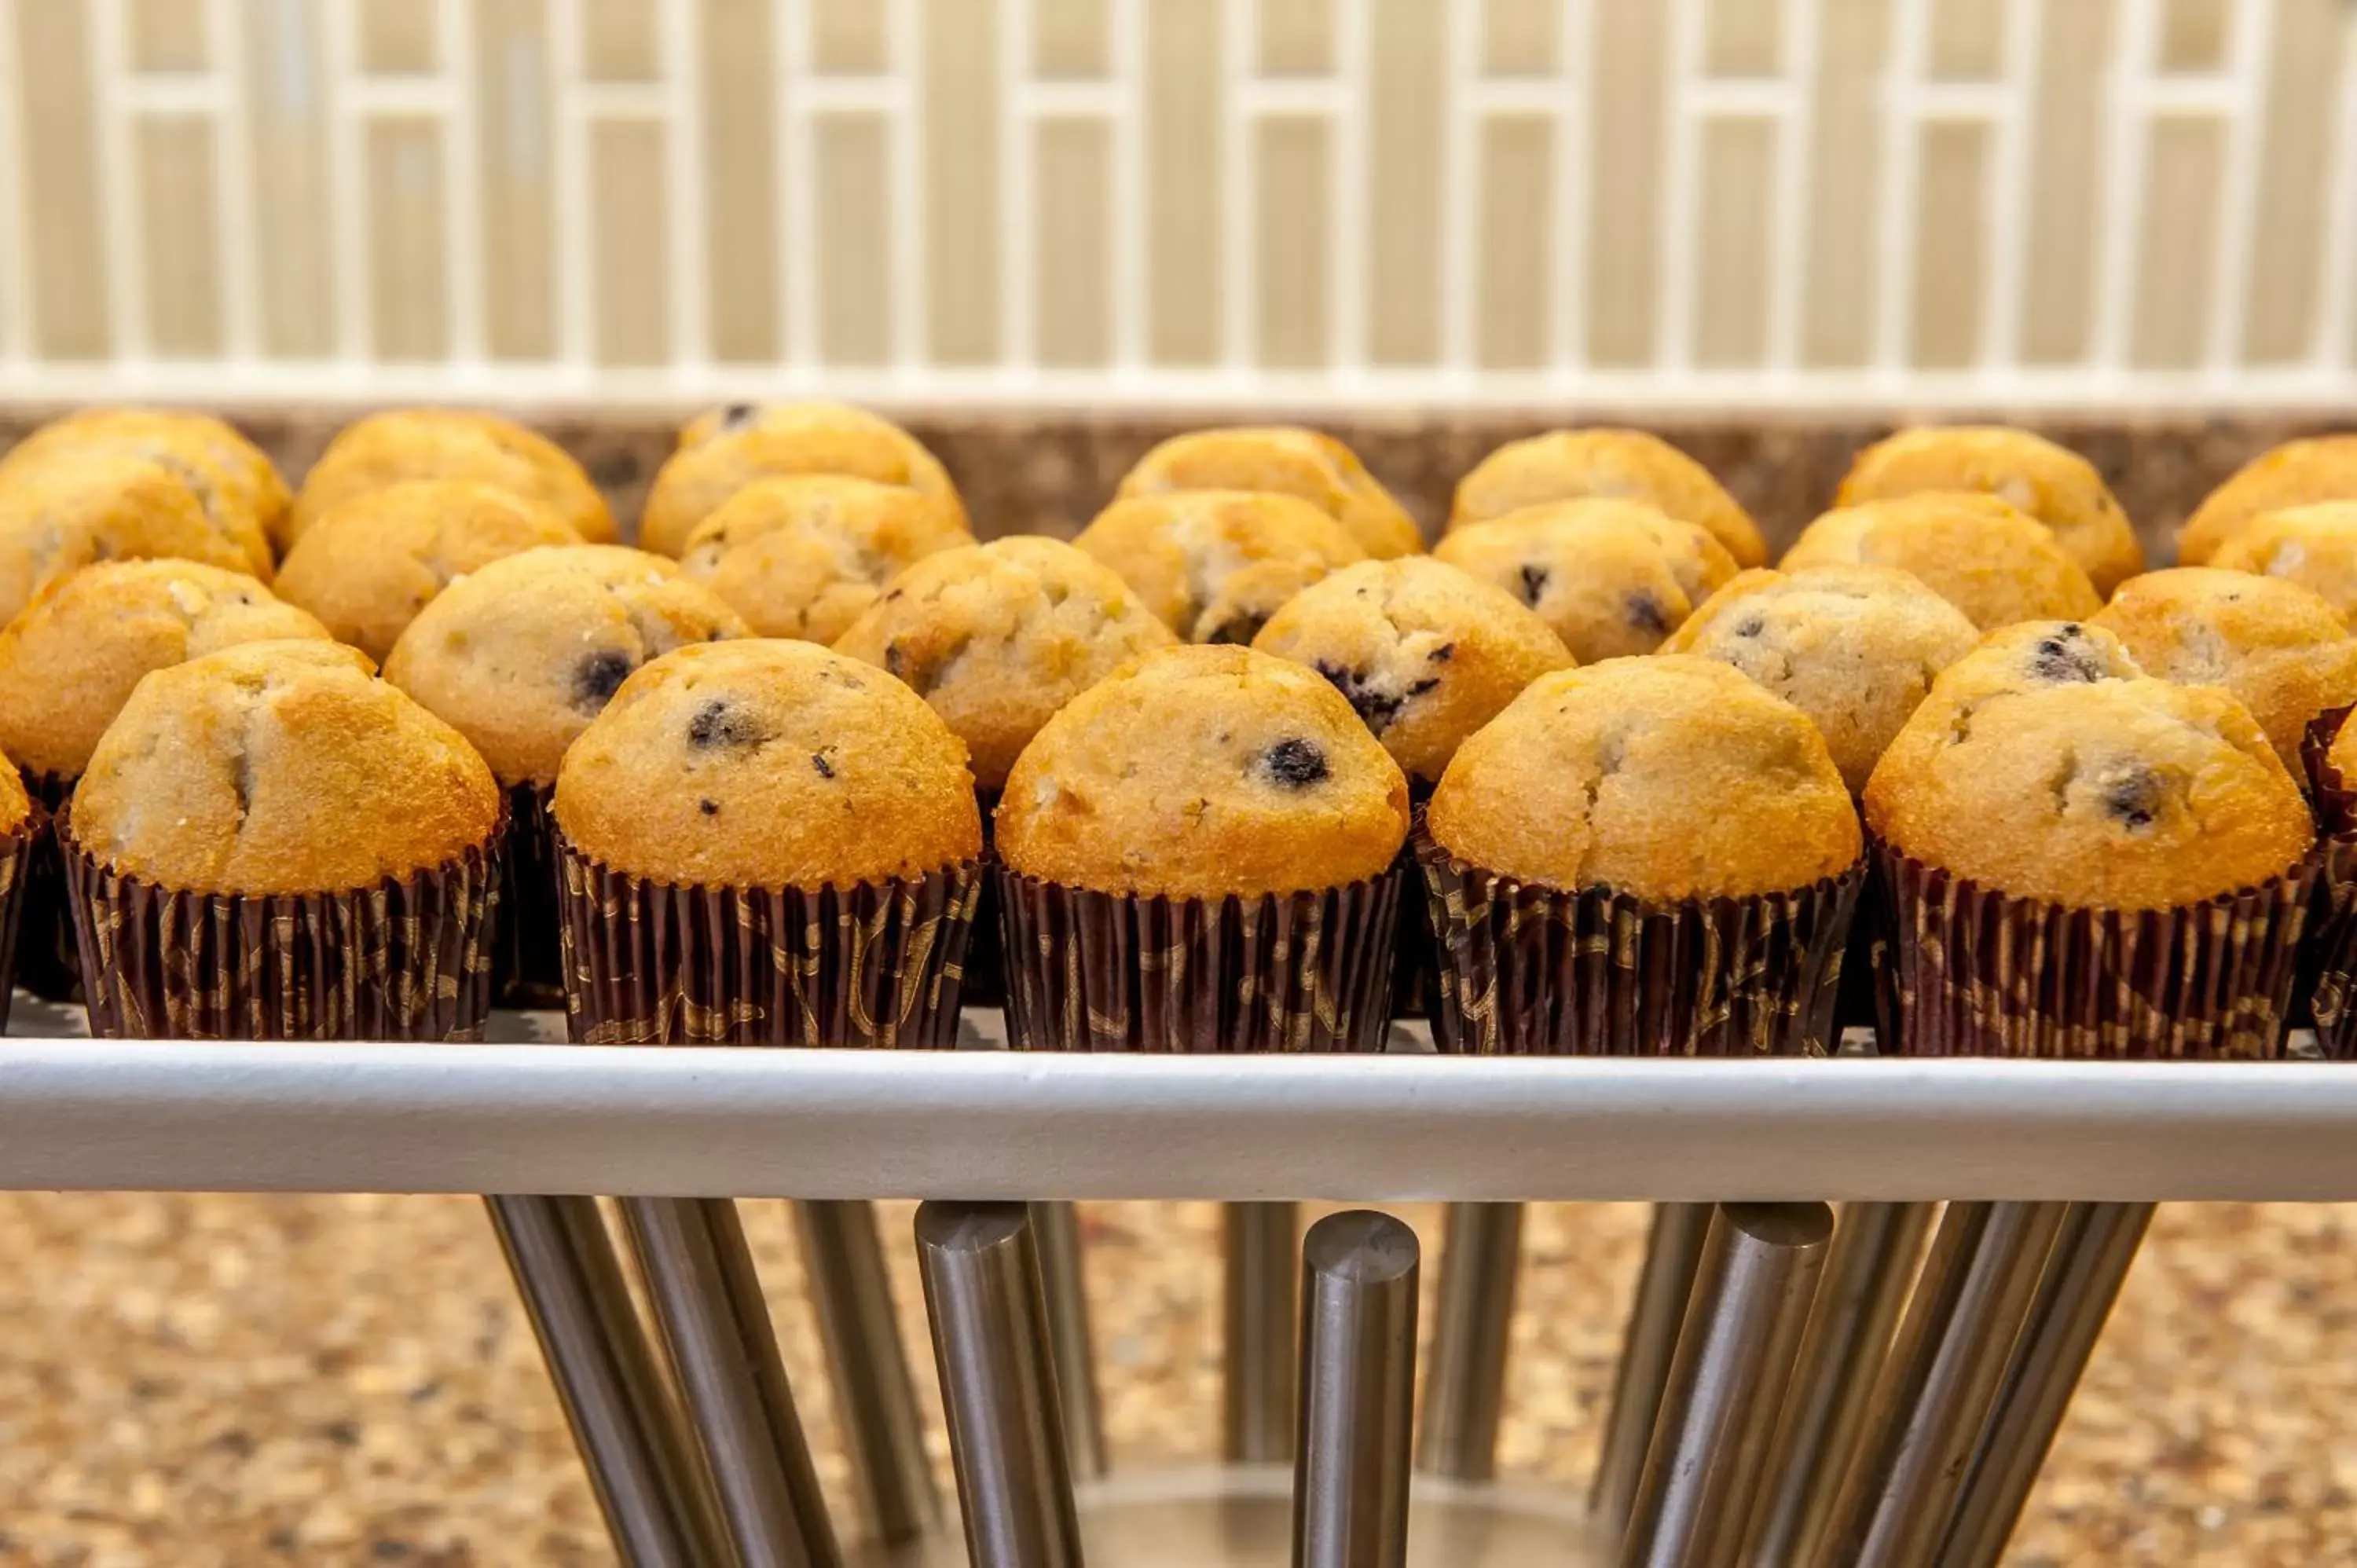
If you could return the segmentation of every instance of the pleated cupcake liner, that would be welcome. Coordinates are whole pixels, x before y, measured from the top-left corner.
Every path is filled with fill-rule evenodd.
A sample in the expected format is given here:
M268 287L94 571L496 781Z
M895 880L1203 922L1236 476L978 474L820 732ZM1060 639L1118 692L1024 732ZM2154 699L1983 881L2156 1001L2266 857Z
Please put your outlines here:
M16 981L36 996L54 1004L81 1001L79 954L60 851L55 831L56 817L70 798L79 778L20 768L20 776L30 796L43 809L30 843L21 884Z
M1570 891L1527 884L1459 861L1421 831L1415 841L1441 961L1436 1042L1443 1051L1487 1055L1673 1057L1823 1056L1832 1046L1834 1012L1865 865L1793 890L1756 897L1653 902L1603 887Z
M1234 1053L1376 1051L1384 1047L1388 1028L1401 882L1398 871L1330 888L1258 896L1190 899L1105 893L1021 875L1002 865L996 870L1007 955L1007 1022L1010 1045L1028 1050Z
M247 896L174 890L107 868L74 842L70 810L59 820L58 837L78 940L91 1033L103 1037L287 1041L355 1040L448 1042L479 1040L491 1002L492 951L507 825L503 817L485 842L442 865L346 892Z
M995 812L1003 791L977 789L977 800L984 838L984 871L979 880L977 908L965 960L963 995L964 1005L1003 1008L1006 1003L1006 952L997 880L990 868L996 865Z
M1415 843L1434 785L1414 778L1410 779L1411 833L1400 851L1397 868L1405 890L1397 921L1393 1009L1395 1017L1432 1019L1437 1004L1439 955L1426 903L1419 891L1423 877L1416 860Z
M557 857L553 814L554 786L544 782L514 785L508 790L509 822L504 860L505 881L494 950L494 994L503 1004L544 1008L562 1007L565 994L560 887L562 874Z
M2310 723L2303 737L2303 757L2319 831L2320 873L2297 994L2297 1010L2313 1025L2321 1053L2335 1059L2357 1058L2357 791L2329 759L2330 747L2352 710L2345 706L2326 711Z
M558 832L567 1023L574 1041L597 1045L667 1044L947 1048L956 1044L965 956L983 880L979 861L962 863L919 877L837 887L711 887L667 883L615 870L584 854Z

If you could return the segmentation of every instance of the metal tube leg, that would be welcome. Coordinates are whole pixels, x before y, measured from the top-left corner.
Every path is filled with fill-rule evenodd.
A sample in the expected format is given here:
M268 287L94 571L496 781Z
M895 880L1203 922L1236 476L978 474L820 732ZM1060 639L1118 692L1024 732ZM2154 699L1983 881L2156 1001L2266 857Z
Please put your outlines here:
M1225 1458L1239 1463L1282 1463L1293 1456L1298 1215L1294 1203L1230 1203L1223 1209L1223 1432Z
M1620 1560L1624 1568L1714 1568L1735 1560L1810 1314L1833 1230L1832 1211L1822 1203L1720 1206L1710 1228Z
M1293 1506L1293 1568L1399 1568L1405 1557L1420 1250L1412 1230L1389 1215L1353 1210L1323 1219L1308 1232L1301 1265L1300 1396Z
M1591 1510L1610 1532L1624 1529L1635 1497L1712 1211L1709 1204L1668 1204L1656 1206L1645 1259L1631 1304L1590 1498Z
M1452 1479L1477 1482L1492 1478L1503 1399L1523 1219L1522 1205L1507 1203L1453 1203L1447 1206L1439 1280L1417 1450L1418 1469Z
M1818 1560L1849 1568L1914 1568L1933 1561L2055 1238L2063 1203L1950 1203L1894 1348L1873 1395L1863 1441L1838 1492Z
M2002 1555L2153 1216L2151 1204L2069 1204L2048 1267L1988 1429L1956 1509L1948 1541L1938 1559L1942 1568L1995 1568Z
M914 1223L971 1568L1081 1568L1082 1554L1055 1380L1052 1346L1033 1238L1024 1205L934 1201L920 1206Z
M1842 1207L1771 1452L1770 1466L1756 1503L1740 1560L1755 1568L1779 1568L1809 1563L1863 1425L1875 1380L1883 1367L1936 1209L1932 1204L1851 1203Z
M1106 1474L1108 1464L1084 1277L1077 1211L1073 1203L1056 1201L1029 1204L1029 1216L1039 1261L1068 1456L1076 1482L1093 1480Z
M929 1533L941 1518L913 1380L899 1333L890 1284L872 1204L857 1201L803 1201L793 1204L802 1251L855 1483L874 1539L889 1545Z
M743 1568L838 1568L840 1557L735 1205L726 1199L624 1198L623 1210L665 1343Z

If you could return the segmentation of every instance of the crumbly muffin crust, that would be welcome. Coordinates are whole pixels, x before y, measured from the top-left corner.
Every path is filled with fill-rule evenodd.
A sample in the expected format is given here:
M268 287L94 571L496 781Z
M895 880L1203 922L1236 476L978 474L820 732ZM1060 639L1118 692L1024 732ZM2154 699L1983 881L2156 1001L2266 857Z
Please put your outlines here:
M1737 574L1737 563L1708 531L1638 501L1588 499L1539 505L1454 530L1438 543L1434 557L1512 594L1547 623L1581 663L1651 652L1706 598Z
M2319 502L2262 514L2239 526L2209 560L2216 567L2280 578L2311 590L2334 607L2353 626L2357 626L2357 500Z
M1491 519L1531 506L1591 497L1628 499L1650 504L1667 515L1706 528L1742 568L1766 564L1766 545L1756 523L1702 465L1654 434L1632 429L1593 427L1555 431L1507 444L1493 451L1462 478L1457 487L1448 527Z
M171 558L192 560L232 571L253 570L253 553L238 536L217 524L181 474L132 452L63 446L0 474L0 624L14 618L43 585L84 566L106 560Z
M1242 426L1203 430L1178 435L1157 444L1122 478L1116 499L1192 490L1245 490L1288 494L1311 504L1339 521L1371 559L1388 559L1422 551L1422 534L1404 507L1370 474L1349 446L1330 435L1298 426Z
M1200 490L1118 499L1095 518L1072 543L1121 575L1164 622L1188 642L1248 644L1282 604L1334 570L1366 558L1365 553L1339 522L1306 501L1277 493Z
M1783 570L1845 563L1893 566L1909 572L1954 605L1985 631L2024 621L2091 617L2102 603L2085 572L2064 551L2052 531L1996 496L1965 492L1921 492L1827 511L1811 523L1782 559Z
M960 532L971 532L959 494L941 463L908 432L880 416L841 403L808 402L738 405L702 416L683 431L679 447L657 473L641 514L639 542L642 548L677 556L687 550L695 527L746 485L764 477L837 475L914 490L932 500Z
M217 522L241 537L266 578L284 532L291 492L266 455L228 423L212 415L192 411L135 407L95 407L67 414L35 430L0 458L0 470L69 447L130 450L163 462L188 478Z
M606 500L576 460L550 439L510 419L476 411L428 407L394 410L370 415L347 426L331 441L307 475L286 515L285 547L290 551L317 521L344 502L371 490L405 482L434 480L473 482L509 491L540 513L565 525L583 542L608 542L619 534Z
M2178 538L2178 556L2182 565L2208 564L2222 545L2247 524L2266 514L2320 502L2357 500L2357 433L2330 435L2286 442L2252 459L2211 492L2195 509Z

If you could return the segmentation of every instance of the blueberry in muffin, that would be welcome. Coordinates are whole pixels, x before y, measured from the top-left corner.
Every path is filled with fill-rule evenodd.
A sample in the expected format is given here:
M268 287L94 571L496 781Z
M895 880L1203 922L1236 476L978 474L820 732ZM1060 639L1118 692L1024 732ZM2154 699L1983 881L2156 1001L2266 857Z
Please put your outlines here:
M1437 544L1435 558L1507 591L1544 620L1582 664L1652 651L1702 601L1736 575L1737 563L1708 531L1633 500L1584 499L1539 505L1455 529Z

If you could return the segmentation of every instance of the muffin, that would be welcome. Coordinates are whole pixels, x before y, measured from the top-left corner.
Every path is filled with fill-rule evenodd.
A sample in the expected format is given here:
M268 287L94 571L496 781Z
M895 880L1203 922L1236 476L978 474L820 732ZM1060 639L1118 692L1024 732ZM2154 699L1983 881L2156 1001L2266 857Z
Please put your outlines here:
M958 532L970 532L963 504L945 469L912 435L880 416L838 403L814 402L736 406L692 423L653 480L640 520L639 542L643 548L672 555L683 553L697 525L753 480L772 476L835 475L915 491L932 501Z
M1834 564L1883 565L1908 571L1961 610L1985 631L2024 621L2091 617L2102 603L2084 570L2065 552L2051 530L1996 497L1965 492L1925 492L1830 510L1809 524L1781 563L1785 571Z
M2145 570L2142 548L2128 519L2092 463L2078 454L2029 432L1997 425L1907 428L1858 452L1835 497L1836 509L1928 491L1975 492L1993 495L2049 527L2065 551L2085 572L2099 595L2109 596L2121 582Z
M1685 655L1620 660L1544 676L1459 748L1431 799L1419 847L1443 968L1437 1037L1444 1049L1496 1054L1821 1055L1828 1047L1842 952L1861 874L1857 813L1824 740L1805 715L1724 665Z
M312 525L335 508L365 492L404 482L434 480L480 484L509 491L533 510L568 527L582 542L608 542L617 538L617 528L604 499L575 458L547 438L511 420L482 413L446 408L414 408L371 414L342 429L313 465L286 514L282 551L290 551Z
M1236 490L1283 493L1308 502L1339 521L1369 557L1381 560L1421 552L1422 534L1403 506L1368 473L1349 446L1329 435L1296 425L1207 429L1173 437L1157 444L1122 478L1116 499L1195 490Z
M55 420L30 434L0 459L0 469L66 448L129 451L164 463L189 481L218 521L237 531L250 550L261 544L260 566L266 572L274 558L271 552L282 531L291 494L268 456L225 421L196 412L131 407L102 407L84 410Z
M2353 625L2357 627L2357 500L2319 502L2262 514L2243 524L2209 556L2212 566L2288 580L2320 596Z
M2342 434L2288 441L2251 460L2208 495L2194 510L2178 538L2178 555L2182 565L2210 564L2219 549L2247 523L2268 513L2323 502L2357 499L2357 434Z
M1487 456L1457 485L1448 525L1450 529L1538 505L1592 497L1637 500L1709 532L1741 568L1766 564L1767 548L1755 522L1703 466L1655 435L1637 430L1597 427L1555 431L1506 444Z
M1277 493L1202 490L1119 499L1098 515L1072 543L1122 576L1158 618L1189 643L1249 643L1277 608L1296 594L1333 571L1366 558L1366 553L1338 521L1305 501Z
M242 643L144 677L92 753L60 829L93 1033L134 1037L436 1040L478 1037L489 1005L488 942L495 899L501 800L489 769L459 734L374 675L363 653L317 639Z
M918 491L836 475L810 474L757 479L740 489L694 527L681 557L683 571L737 610L759 635L831 643L877 600L887 582L908 565L933 553L974 543L958 510Z
M0 1033L6 1028L14 989L20 918L25 906L29 860L38 841L47 837L47 815L27 791L16 768L0 757Z
M679 648L636 671L564 755L553 805L563 871L568 1015L576 1038L589 1042L945 1047L954 1043L961 972L983 839L964 746L920 697L885 673L809 643L747 639Z
M1386 1026L1398 881L1393 868L1409 823L1405 778L1334 687L1308 669L1243 647L1182 647L1152 653L1080 695L1050 718L1015 764L996 815L1009 978L1009 1039L1020 1048L1215 1051L1380 1049Z
M2126 583L2091 623L2114 632L2144 672L2178 684L2222 687L2242 701L2295 779L2302 778L2301 744L2310 722L2326 710L2357 703L2357 643L2341 614L2318 596L2288 581L2214 568L2187 567L2149 574Z
M105 560L180 558L232 571L249 571L267 578L267 555L257 571L253 553L235 533L218 525L182 476L148 457L102 448L62 447L0 472L0 625L16 617L41 587L80 568Z
M508 555L542 546L578 544L581 539L568 525L535 509L513 491L470 481L423 480L393 484L358 493L308 527L285 562L275 587L282 597L317 616L337 638L380 660L386 658L406 627L453 579Z
M1737 563L1708 531L1637 501L1584 499L1535 506L1454 530L1437 545L1435 558L1508 592L1544 620L1581 664L1652 652L1706 598L1737 574Z
M458 577L419 613L393 647L383 670L387 681L457 730L478 750L508 796L510 818L496 987L533 1005L562 1004L556 869L549 807L563 755L634 670L674 649L749 634L741 618L664 558L615 545L575 545L526 550Z

